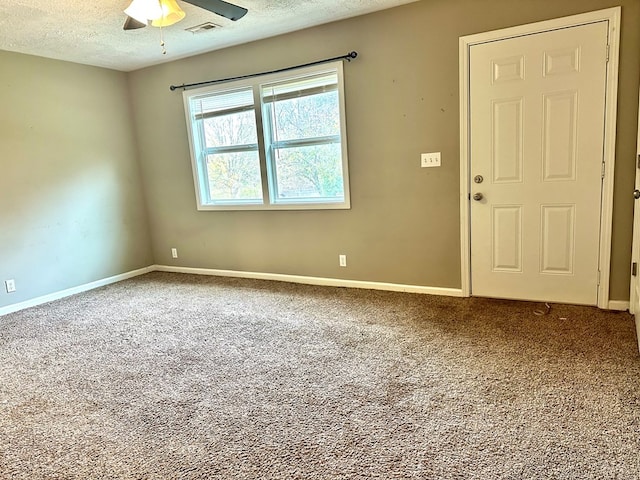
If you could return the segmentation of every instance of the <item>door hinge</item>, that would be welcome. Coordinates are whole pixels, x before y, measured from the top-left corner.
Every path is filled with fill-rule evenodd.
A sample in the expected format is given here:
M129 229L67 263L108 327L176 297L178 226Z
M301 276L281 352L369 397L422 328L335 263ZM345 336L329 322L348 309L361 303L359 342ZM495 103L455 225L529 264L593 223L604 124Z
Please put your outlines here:
M633 262L631 272L632 276L637 276L637 262Z
M610 59L610 45L607 45L606 50L606 62L608 63Z
M606 167L605 162L602 162L601 169L601 178L603 178L605 177L605 173Z
M597 286L600 286L601 280L601 273L598 269L597 274Z

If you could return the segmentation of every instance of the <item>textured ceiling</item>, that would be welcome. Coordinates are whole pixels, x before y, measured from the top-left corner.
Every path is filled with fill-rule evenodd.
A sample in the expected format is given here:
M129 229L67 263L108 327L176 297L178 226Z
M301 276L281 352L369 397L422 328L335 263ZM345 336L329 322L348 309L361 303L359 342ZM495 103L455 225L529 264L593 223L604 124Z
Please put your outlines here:
M0 49L125 71L129 71L197 54L293 31L316 25L409 3L417 0L238 0L233 2L248 9L249 13L236 23L179 0L178 2L187 15L184 20L170 27L162 29L166 46L167 54L163 56L160 45L160 29L151 27L130 31L122 30L125 17L123 12L131 0L0 0ZM196 34L184 30L205 22L214 22L222 27Z

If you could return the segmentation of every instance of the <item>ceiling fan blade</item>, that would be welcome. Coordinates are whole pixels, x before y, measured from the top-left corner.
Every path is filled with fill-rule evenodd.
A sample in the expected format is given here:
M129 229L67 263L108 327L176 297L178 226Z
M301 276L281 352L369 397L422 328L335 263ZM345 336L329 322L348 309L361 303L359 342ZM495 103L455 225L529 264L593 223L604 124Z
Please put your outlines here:
M207 10L231 20L235 21L243 17L248 11L247 9L221 0L183 0L186 2Z
M131 17L127 16L126 20L123 27L124 30L132 30L141 28L146 27L146 24L142 23Z

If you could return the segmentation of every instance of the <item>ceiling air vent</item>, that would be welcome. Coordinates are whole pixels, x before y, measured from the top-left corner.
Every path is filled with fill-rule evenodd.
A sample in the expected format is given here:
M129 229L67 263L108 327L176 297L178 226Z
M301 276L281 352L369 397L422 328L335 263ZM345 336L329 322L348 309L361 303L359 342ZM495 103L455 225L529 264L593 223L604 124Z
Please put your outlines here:
M214 29L219 28L222 26L211 22L206 22L192 27L186 28L185 31L188 31L194 34L201 33Z

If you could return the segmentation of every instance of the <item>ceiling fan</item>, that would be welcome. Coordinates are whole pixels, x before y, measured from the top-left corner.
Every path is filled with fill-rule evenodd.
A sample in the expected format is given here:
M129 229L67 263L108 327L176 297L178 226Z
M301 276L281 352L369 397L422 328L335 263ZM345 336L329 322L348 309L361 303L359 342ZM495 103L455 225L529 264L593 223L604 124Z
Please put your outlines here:
M129 6L124 11L127 16L124 26L124 30L131 30L145 27L149 24L158 27L164 27L172 25L183 19L186 14L178 5L175 0L133 0ZM245 8L220 0L181 0L194 5L231 20L235 21L243 17L249 11Z

